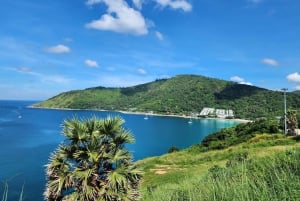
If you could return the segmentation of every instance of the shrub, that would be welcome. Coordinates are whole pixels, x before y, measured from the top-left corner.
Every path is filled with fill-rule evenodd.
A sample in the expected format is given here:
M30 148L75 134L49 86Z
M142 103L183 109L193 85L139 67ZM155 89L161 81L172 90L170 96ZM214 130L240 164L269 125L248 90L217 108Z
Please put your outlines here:
M168 153L178 152L180 149L178 147L174 146L173 146L169 148Z

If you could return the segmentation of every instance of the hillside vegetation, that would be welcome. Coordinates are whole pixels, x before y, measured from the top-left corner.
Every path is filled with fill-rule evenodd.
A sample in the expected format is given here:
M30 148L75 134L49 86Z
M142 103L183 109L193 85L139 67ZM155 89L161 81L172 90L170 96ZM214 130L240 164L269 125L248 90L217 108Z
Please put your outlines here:
M292 136L286 137L272 127L277 125L267 120L261 120L257 122L242 124L236 127L222 130L206 137L203 142L181 151L167 154L161 156L148 158L137 162L137 163L145 173L144 174L141 191L143 201L228 201L236 200L251 201L255 200L264 201L274 200L279 201L285 200L294 201L300 200L300 149L299 136ZM220 143L227 145L222 148L215 145ZM234 141L236 136L240 136L242 140ZM218 138L223 134L227 134L226 138Z
M236 118L247 118L251 119L259 117L278 116L282 116L283 112L283 92L273 91L253 86L239 84L232 82L194 75L180 75L169 79L162 79L152 82L131 87L121 88L109 88L101 87L89 88L82 90L76 90L62 93L43 102L33 105L37 107L62 108L83 109L123 110L137 112L152 112L162 114L170 114L189 115L192 113L198 113L205 107L209 107L223 109L231 109L234 111ZM300 108L300 94L295 92L293 93L289 92L287 95L287 102L288 108L295 109Z

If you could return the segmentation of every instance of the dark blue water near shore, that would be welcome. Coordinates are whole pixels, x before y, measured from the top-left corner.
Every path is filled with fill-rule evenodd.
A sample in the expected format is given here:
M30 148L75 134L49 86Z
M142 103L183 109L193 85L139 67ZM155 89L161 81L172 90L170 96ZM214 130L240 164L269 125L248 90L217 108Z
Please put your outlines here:
M27 106L33 104L33 101L0 101L0 197L2 198L4 182L8 181L9 187L8 192L9 196L8 201L14 201L19 200L19 195L24 185L24 201L43 201L42 195L45 184L45 170L44 165L47 163L49 155L64 138L61 134L61 125L64 119L71 118L75 115L79 117L89 117L96 116L102 118L112 115L118 115L125 119L125 127L131 131L134 135L136 140L135 144L126 146L132 151L135 160L166 153L171 146L175 146L182 149L199 142L208 134L219 130L224 127L228 127L238 124L234 121L201 119L194 119L192 124L188 124L188 119L176 117L150 116L146 121L143 115L125 114L117 112L112 112L77 110L55 110L27 108Z

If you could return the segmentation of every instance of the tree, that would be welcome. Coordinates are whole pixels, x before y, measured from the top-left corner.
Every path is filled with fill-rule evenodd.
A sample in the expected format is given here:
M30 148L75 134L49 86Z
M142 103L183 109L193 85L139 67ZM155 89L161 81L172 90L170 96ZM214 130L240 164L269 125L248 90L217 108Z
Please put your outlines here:
M120 117L109 117L105 119L98 119L94 117L90 119L81 119L75 118L63 121L63 135L67 138L50 157L49 163L46 165L47 171L47 181L46 188L44 195L47 201L126 201L134 201L139 199L139 185L142 174L132 162L132 156L129 151L124 148L125 143L134 143L134 138L130 132L122 127L124 120Z
M287 128L289 132L289 133L294 134L296 134L296 130L298 126L297 117L297 112L294 110L289 110L287 113Z

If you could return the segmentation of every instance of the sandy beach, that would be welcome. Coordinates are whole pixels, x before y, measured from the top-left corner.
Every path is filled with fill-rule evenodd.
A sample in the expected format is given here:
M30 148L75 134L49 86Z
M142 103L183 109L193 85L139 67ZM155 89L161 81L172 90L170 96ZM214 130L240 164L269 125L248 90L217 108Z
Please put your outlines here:
M28 108L43 109L62 110L72 110L76 111L80 110L99 111L110 111L117 112L125 114L141 115L156 116L174 117L183 118L202 119L211 119L218 120L235 121L241 123L245 123L252 122L252 120L242 119L234 119L236 118L231 119L217 118L207 117L207 118L192 116L187 115L171 114L161 114L150 112L133 111L117 110L112 110L94 109L80 109L62 108L44 107L28 106Z

